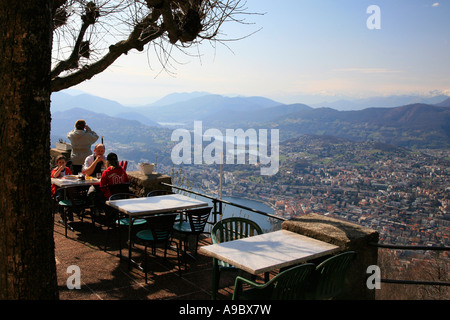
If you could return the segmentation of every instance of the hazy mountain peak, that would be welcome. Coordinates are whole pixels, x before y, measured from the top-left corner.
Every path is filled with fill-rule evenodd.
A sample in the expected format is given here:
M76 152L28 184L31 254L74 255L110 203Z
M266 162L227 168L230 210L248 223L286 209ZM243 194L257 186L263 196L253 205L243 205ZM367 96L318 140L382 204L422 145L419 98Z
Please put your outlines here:
M195 91L197 92L185 93L173 93L169 94L158 100L150 104L149 106L163 106L181 102L189 100L195 98L201 97L206 95L210 95L210 93L204 92L199 92Z

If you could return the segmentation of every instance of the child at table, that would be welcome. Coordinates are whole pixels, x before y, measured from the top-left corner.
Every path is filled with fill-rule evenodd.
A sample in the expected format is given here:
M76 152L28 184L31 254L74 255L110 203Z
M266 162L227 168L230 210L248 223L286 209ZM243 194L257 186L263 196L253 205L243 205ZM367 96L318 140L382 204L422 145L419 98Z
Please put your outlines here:
M51 178L61 178L65 176L66 175L70 175L72 174L71 170L67 167L66 166L66 160L65 156L61 155L59 155L56 159L56 163L57 167L54 168L51 172ZM51 191L52 197L54 197L57 201L62 197L62 193L58 192L58 188L55 184L51 184Z

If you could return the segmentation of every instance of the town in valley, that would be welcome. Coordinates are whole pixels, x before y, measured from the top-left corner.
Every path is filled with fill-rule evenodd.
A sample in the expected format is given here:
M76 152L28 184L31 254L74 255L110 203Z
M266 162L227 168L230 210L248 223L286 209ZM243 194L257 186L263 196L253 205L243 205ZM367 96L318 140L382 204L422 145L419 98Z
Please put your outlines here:
M183 167L184 175L184 187L200 189L206 194L214 196L219 194L261 201L271 206L277 215L288 219L310 213L317 213L353 222L377 230L380 234L380 243L407 245L450 246L450 150L412 150L376 142L355 142L335 137L306 135L286 141L280 147L280 172L273 176L261 176L257 165L222 165L222 181L220 181L220 165L192 165ZM158 164L159 170L170 174L174 172L173 167Z

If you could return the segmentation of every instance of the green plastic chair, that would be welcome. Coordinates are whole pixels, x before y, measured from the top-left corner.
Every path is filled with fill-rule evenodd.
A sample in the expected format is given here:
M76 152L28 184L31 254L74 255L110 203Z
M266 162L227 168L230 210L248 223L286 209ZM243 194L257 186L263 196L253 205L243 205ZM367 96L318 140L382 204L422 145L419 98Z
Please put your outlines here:
M237 217L232 217L221 220L214 225L211 232L211 239L213 244L231 241L244 238L264 233L263 232L259 225L253 221L245 218ZM213 258L212 300L215 300L220 279L221 271L233 271L238 269L223 261Z
M68 219L73 220L73 214L76 213L79 217L82 222L85 215L85 209L93 207L88 200L87 195L87 188L83 186L77 186L73 187L66 187L65 193L66 197L58 202L58 206L62 208L61 212L63 221L65 228L65 235L67 238L67 229L69 228L73 230L68 224Z
M185 210L184 213L187 217L189 221L181 221L174 224L173 229L184 237L184 241L180 240L180 248L183 241L184 243L184 253L186 253L187 239L188 235L192 235L196 236L195 247L194 251L195 255L197 254L199 235L203 233L212 209L212 207L202 207L193 209Z
M328 258L317 266L314 274L315 278L315 282L311 298L318 300L331 299L336 297L343 291L345 278L347 273L348 268L353 260L355 259L356 253L353 251L347 251Z
M171 241L172 232L175 219L178 214L166 214L149 217L147 219L147 223L148 229L140 231L135 236L142 241L145 247L144 251L144 261L143 261L145 276L145 281L147 284L147 276L148 270L147 263L147 247L151 246L153 255L156 255L156 245L163 245L164 249L164 260L166 260L167 252L167 248L169 247L169 243L173 243L175 245L177 254L179 272L181 277L181 270L180 255L177 242Z
M119 227L119 240L118 238L119 244L119 251L121 256L121 232L120 227L129 227L129 218L124 217L124 215L116 209L108 207L107 213L111 216L107 219L113 222L112 223L108 223L107 228L106 238L105 245L105 250L106 252L109 234L112 228ZM117 193L110 196L109 201L138 198L137 196L131 193ZM138 218L134 218L132 221L132 227L141 226L145 225L147 220Z
M137 198L137 196L131 193L117 193L110 196L109 201L119 200L126 199L130 199ZM120 226L128 226L129 224L129 220L128 218L124 218L122 214L116 210L117 212L117 216L115 220L115 223ZM142 225L146 223L146 219L139 219L139 218L133 220L133 226L140 225Z
M311 263L305 263L281 272L265 284L259 284L239 276L235 279L235 286L232 298L234 300L301 300L307 298L311 277L315 269L315 265ZM250 287L250 289L244 290L244 285Z

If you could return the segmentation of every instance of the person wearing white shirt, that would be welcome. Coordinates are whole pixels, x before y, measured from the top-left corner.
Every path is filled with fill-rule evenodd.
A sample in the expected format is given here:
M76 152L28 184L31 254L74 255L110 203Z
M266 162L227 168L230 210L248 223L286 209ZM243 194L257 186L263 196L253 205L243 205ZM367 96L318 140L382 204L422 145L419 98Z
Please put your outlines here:
M106 160L104 156L105 152L105 146L102 144L97 144L94 149L94 153L86 157L83 167L83 170L86 175L96 177L97 173L101 175L102 171L106 169ZM87 195L91 202L94 206L97 202L96 198L102 196L100 188L96 185L92 185L89 189ZM97 210L95 213L98 214Z
M106 166L106 160L104 155L105 153L105 146L102 144L97 144L94 149L94 153L86 157L86 158L84 162L83 169L84 173L88 176L94 176L94 178L97 173L102 173L102 172Z

